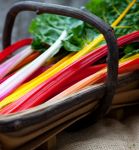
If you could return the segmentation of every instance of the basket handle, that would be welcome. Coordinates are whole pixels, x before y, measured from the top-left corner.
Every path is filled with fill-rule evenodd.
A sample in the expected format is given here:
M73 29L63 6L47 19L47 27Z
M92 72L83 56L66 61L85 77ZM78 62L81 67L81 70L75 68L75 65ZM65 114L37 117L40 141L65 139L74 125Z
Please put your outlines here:
M39 2L25 1L27 2L20 2L15 4L9 11L6 17L5 24L3 32L3 48L5 48L11 44L11 36L16 16L22 11L33 11L40 14L43 13L48 13L62 15L71 17L79 19L88 23L96 28L103 34L108 46L108 51L109 49L107 61L108 65L108 73L106 83L106 93L104 98L100 100L99 106L97 108L97 113L101 115L106 113L110 106L112 102L112 99L114 95L117 83L118 69L118 50L115 36L112 28L98 17L93 14L87 12L79 9L70 7L52 4L41 3Z

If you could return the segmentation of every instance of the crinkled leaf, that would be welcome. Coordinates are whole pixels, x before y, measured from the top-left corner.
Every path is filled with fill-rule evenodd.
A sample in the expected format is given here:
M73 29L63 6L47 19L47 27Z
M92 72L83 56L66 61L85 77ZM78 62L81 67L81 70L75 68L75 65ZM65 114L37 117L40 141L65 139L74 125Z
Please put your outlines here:
M132 43L123 47L122 49L124 50L124 58L127 58L138 53L139 53L139 46L138 42L133 42L135 43Z
M132 0L91 0L87 3L86 7L88 10L100 17L106 22L110 24L120 15L131 1ZM118 26L114 28L116 33L117 37L121 36L136 30L139 30L139 0L133 5L133 6L128 13L124 19L120 22Z
M34 40L32 44L32 46L34 49L38 49L42 51L43 51L47 48L45 48L45 43L52 45L58 38L64 29L65 30L68 32L68 35L63 42L63 47L68 51L77 51L84 47L84 45L90 42L94 37L96 33L96 32L93 31L92 27L91 27L82 21L74 18L56 15L48 14L40 14L42 15L38 15L35 19L32 20L29 30L32 34L34 38Z
M136 54L139 54L139 49L133 50L132 48L132 51L126 54L123 58L127 58Z

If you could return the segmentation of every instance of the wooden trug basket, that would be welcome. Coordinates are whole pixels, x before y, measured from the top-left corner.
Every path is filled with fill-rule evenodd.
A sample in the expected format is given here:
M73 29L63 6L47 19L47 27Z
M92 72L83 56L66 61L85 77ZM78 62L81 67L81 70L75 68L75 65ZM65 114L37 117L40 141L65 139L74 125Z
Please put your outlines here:
M137 89L139 80L138 72L127 74L122 76L118 79L118 51L116 39L112 28L95 15L89 13L82 10L70 7L51 4L41 3L28 1L26 2L20 2L14 5L9 11L6 18L3 35L3 48L5 48L11 44L11 36L14 23L16 16L22 11L33 11L39 14L44 13L48 13L62 15L76 18L86 22L93 26L97 29L103 34L108 46L109 51L107 59L108 67L108 73L106 83L104 83L89 87L81 91L63 99L58 103L48 107L43 104L39 106L29 110L19 113L9 115L1 116L0 119L0 133L1 149L5 150L6 149L31 150L36 149L54 149L56 141L56 135L71 125L76 122L82 126L82 119L91 120L97 119L105 115L108 110L109 110L113 100L117 100L121 97L126 99L127 95L131 95L135 94L134 99L135 101L139 96L139 90ZM133 98L133 96L131 96L132 98L128 100L127 104L118 103L120 104L112 107L120 107L123 105L129 105ZM91 109L96 105L95 109ZM119 83L117 85L117 78Z

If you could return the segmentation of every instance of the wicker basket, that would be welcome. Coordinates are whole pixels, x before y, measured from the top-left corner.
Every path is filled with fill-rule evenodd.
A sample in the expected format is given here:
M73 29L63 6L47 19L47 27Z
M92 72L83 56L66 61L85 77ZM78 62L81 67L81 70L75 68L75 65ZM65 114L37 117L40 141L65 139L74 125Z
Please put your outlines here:
M67 16L73 17L84 21L98 29L104 36L108 46L109 50L107 62L108 64L108 73L106 83L102 83L94 86L91 86L81 91L63 99L58 103L48 107L43 104L27 111L15 114L3 116L0 117L0 133L1 149L12 149L29 150L38 148L43 149L44 147L49 149L53 149L55 145L56 139L56 135L63 130L71 125L76 122L76 127L80 127L84 126L83 121L87 121L85 125L105 115L110 108L114 108L131 105L135 104L139 96L138 83L139 81L138 72L123 75L118 78L117 69L118 71L118 50L115 36L113 31L111 27L102 21L101 19L94 15L79 9L64 6L48 4L33 2L21 2L14 5L9 11L7 15L4 28L3 39L3 48L5 48L11 44L11 35L15 19L18 13L22 11L33 11L37 13L49 13ZM127 103L122 104L121 99L126 99L128 94L131 98L128 99ZM119 100L119 105L111 105L112 101L116 101ZM94 106L97 106L93 110ZM117 82L117 77L118 79L118 85Z

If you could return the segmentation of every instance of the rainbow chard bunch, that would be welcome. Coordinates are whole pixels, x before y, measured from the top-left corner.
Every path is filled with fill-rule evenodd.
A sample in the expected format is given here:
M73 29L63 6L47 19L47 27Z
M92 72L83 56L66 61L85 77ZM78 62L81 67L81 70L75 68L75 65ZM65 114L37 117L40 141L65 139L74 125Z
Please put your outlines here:
M12 92L19 86L33 73L42 65L51 58L58 53L62 46L66 50L73 52L78 51L88 43L93 37L90 38L87 33L92 30L89 26L88 26L82 21L73 18L55 15L47 14L44 14L37 16L32 22L29 29L29 31L32 33L33 37L32 47L29 47L20 54L18 54L9 60L9 66L14 61L17 59L16 63L10 67L11 69L5 70L4 64L0 65L2 66L1 71L1 78L8 73L13 68L22 60L27 56L33 52L33 50L38 50L42 52L40 56L10 77L0 85L0 100L1 100ZM46 48L48 44L52 46L48 47L50 48ZM6 67L7 68L8 64Z
M84 88L89 85L91 85L99 82L105 79L107 70L106 68L106 64L98 65L99 66L94 66L91 68L88 66L91 65L107 54L107 46L105 45L101 47L88 54L59 72L52 77L45 81L41 84L32 90L15 101L16 100L12 97L17 96L17 95L20 90L8 97L4 100L0 102L0 107L3 108L0 113L2 114L6 114L10 113L17 112L31 108L40 104L48 100L48 102L46 102L46 106L48 106L60 101L60 99ZM134 55L129 57L122 61L121 62L119 68L119 73L123 73L133 71L137 69L139 69L139 54ZM119 47L122 47L128 43L130 43L139 38L139 31L138 31L122 37L118 39L118 43ZM81 81L80 81L74 77L79 77ZM4 107L8 103L10 104L6 107ZM81 66L77 69L74 69L78 67L76 66ZM91 72L87 73L88 69ZM60 93L61 91L62 93L58 95L56 94ZM94 71L96 67L97 69L98 70ZM56 97L52 98L55 95L57 95ZM75 79L76 80L71 80L71 79ZM85 72L85 74L82 73ZM80 74L81 76L78 75Z
M41 14L36 17L31 23L29 30L33 36L33 40L31 48L35 50L39 50L43 53L27 65L21 69L11 76L6 80L0 84L0 101L1 114L5 114L22 111L33 107L43 103L47 100L46 105L51 105L60 100L61 98L79 91L86 87L96 83L103 82L106 77L107 73L106 64L105 60L108 50L107 46L104 42L104 38L94 29L87 24L82 21L68 17L46 14ZM86 8L94 13L99 16L111 25L115 30L116 34L118 37L117 43L120 48L119 74L132 71L139 69L138 61L139 63L139 46L138 42L139 36L139 31L134 31L139 29L139 24L137 19L138 10L139 6L136 0L129 1L129 0L118 1L102 0L91 0L86 6ZM40 74L33 79L24 84L21 84L41 66L47 61L55 55L57 56L60 52L62 47L63 53L75 52L70 54L69 54L51 67ZM103 64L98 64L100 59L104 59ZM50 48L46 48L49 44Z

